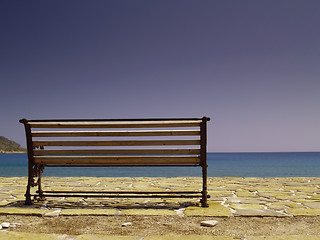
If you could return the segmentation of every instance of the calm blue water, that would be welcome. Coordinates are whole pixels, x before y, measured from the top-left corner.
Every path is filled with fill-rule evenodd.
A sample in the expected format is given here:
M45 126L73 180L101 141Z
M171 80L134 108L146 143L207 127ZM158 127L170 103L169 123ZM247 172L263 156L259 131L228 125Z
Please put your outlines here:
M208 153L208 176L211 177L320 177L320 152L297 152L293 153ZM113 168L46 168L44 172L44 176L64 176L113 177L167 177L190 176L201 176L201 167L162 167L144 168L140 167L120 168L115 167ZM0 177L27 176L27 154L0 154Z

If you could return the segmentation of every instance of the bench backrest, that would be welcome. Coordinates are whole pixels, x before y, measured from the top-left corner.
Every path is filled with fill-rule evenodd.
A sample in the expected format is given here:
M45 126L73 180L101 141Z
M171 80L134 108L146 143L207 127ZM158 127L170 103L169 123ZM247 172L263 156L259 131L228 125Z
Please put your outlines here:
M206 122L210 119L204 116L203 118L183 119L113 119L83 120L28 120L24 119L20 120L25 126L27 139L28 155L29 161L36 165L51 166L201 166L206 165L206 130Z

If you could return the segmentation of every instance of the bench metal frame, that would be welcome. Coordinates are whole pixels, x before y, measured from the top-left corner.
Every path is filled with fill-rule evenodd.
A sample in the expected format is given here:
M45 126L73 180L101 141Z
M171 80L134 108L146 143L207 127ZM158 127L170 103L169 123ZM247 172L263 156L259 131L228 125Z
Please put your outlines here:
M28 179L25 204L30 206L33 202L30 197L43 201L47 197L100 197L117 198L121 197L132 198L201 198L201 207L208 207L207 180L207 122L210 118L204 117L202 118L121 119L68 119L34 120L21 119L19 122L24 124L25 130L28 155ZM115 167L150 166L154 167L161 166L198 166L202 167L202 191L101 191L43 191L41 184L42 173L45 167ZM39 186L37 192L31 195L31 187ZM62 140L52 142L51 138L56 139L73 139L68 141ZM91 130L87 129L107 129L109 131ZM130 131L137 128L144 129L137 131ZM73 140L78 138L87 140L83 141ZM65 131L65 129L76 129L71 131ZM51 140L41 140L45 137ZM151 150L150 146L157 146ZM153 140L156 136L161 138ZM92 138L100 140L91 141ZM110 132L109 129L117 129ZM90 145L93 149L87 149ZM38 131L33 129L43 129ZM78 129L86 129L82 131Z

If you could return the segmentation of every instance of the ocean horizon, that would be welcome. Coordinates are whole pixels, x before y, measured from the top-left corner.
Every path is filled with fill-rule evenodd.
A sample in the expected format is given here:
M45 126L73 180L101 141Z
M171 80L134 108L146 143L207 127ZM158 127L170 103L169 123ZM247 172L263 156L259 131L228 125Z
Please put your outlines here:
M215 153L207 152L208 172L208 177L320 177L320 152L250 152L228 153ZM59 177L201 177L201 167L102 167L98 168L82 167L75 168L75 167L60 168L56 167L47 167L44 172L44 177L54 176ZM27 166L27 153L9 153L11 154L0 153L0 177L20 177L27 176L28 171Z

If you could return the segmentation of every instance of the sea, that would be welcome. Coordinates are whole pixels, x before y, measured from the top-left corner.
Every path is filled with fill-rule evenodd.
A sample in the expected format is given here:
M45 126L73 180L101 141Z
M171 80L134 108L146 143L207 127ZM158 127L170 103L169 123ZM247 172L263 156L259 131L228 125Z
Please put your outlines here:
M208 171L208 177L320 177L320 152L278 152L274 153L268 152L252 152L248 153L207 153ZM44 172L44 176L69 177L200 177L202 174L200 167L107 167L103 168L83 167L70 167L66 168L54 167L47 167ZM2 153L0 156L0 177L20 177L27 176L28 172L27 165L27 154L22 153L16 154L6 154Z

